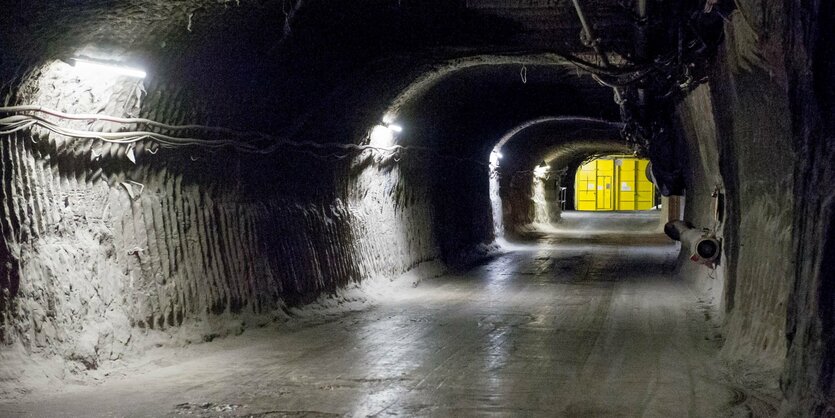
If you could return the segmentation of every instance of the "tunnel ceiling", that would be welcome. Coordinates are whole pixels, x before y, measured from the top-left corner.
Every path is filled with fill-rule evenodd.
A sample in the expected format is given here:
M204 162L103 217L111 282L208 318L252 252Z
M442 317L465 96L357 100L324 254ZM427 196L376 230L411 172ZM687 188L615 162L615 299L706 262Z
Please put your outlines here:
M579 41L580 26L570 2L420 1L379 1L349 2L292 0L274 1L227 0L151 1L60 1L41 3L14 0L0 20L4 28L0 61L15 63L0 70L5 102L16 102L12 94L17 83L50 61L88 53L91 46L111 58L140 64L148 70L148 90L170 90L172 84L190 91L189 100L202 103L198 113L211 114L216 124L281 132L289 129L304 117L327 103L326 99L343 90L367 88L356 81L381 73L398 74L413 69L416 65L487 53L513 54L555 50L582 53L591 51ZM609 45L614 51L629 44L629 14L619 6L595 1L586 3L589 16L623 45ZM218 96L236 103L217 103Z
M502 138L500 151L504 157L501 165L524 170L542 162L558 164L568 156L575 157L581 154L585 156L601 152L630 152L628 145L620 136L622 124L605 120L585 117L563 117L547 117L528 122L510 131Z
M400 115L406 124L413 124L416 136L431 138L438 147L452 153L472 155L486 161L488 154L506 132L527 121L547 115L569 115L587 118L576 120L575 125L584 125L586 120L617 120L618 112L610 89L601 86L586 75L580 74L566 63L547 65L527 65L515 64L483 65L461 70L441 81L402 109ZM403 135L408 141L409 135Z
M246 40L248 49L270 50L289 38L299 44L329 44L333 49L353 53L366 48L366 56L403 49L489 46L493 48L580 51L586 50L579 37L581 27L570 1L514 1L472 0L465 2L430 0L375 0L358 2L311 0L185 0L175 1L153 0L122 1L114 0L61 0L43 3L14 0L10 2L2 22L12 28L10 40L17 51L29 50L39 57L45 51L58 55L78 45L98 43L120 47L138 54L150 54L159 49L180 46L197 47L216 34L238 34L224 39L228 46ZM592 0L583 2L587 15L597 29L613 35L606 37L609 49L618 50L631 41L631 21L628 8L612 2Z
M85 53L142 65L149 74L145 87L149 98L140 110L140 116L162 118L164 122L199 123L292 136L303 133L317 142L336 134L346 142L362 138L362 130L374 124L402 87L444 61L476 56L520 56L556 52L567 58L553 58L553 69L544 64L521 69L520 65L455 72L459 83L444 81L437 100L427 99L423 102L451 111L446 115L415 112L416 120L443 136L493 138L527 119L550 115L581 115L626 121L625 136L633 145L656 161L668 193L680 193L683 186L669 123L669 103L701 81L698 65L692 64L708 56L716 40L703 35L722 25L718 12L696 20L679 17L696 8L694 1L673 5L655 3L651 22L636 18L631 6L591 0L581 2L595 39L581 39L581 25L571 1L519 1L471 0L464 2L428 1L220 0L161 1L63 0L44 5L14 0L2 18L2 61L16 63L0 69L0 92L6 104L26 103L32 90L17 88L52 62ZM619 87L620 109L613 105L612 89L597 82ZM157 116L153 109L174 106L178 111ZM596 78L576 76L586 72L566 65L569 61L594 74ZM614 67L604 67L607 60L593 51L607 51ZM490 146L480 145L479 153L489 152ZM651 41L641 33L653 32Z

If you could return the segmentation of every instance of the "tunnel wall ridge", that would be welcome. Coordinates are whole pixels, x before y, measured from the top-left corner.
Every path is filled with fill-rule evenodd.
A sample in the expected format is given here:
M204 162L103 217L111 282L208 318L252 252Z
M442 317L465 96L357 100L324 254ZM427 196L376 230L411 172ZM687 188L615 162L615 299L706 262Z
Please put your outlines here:
M786 353L786 307L793 260L792 251L793 184L787 174L794 171L794 151L792 145L787 91L784 82L782 57L779 53L779 39L761 37L757 42L749 44L752 29L741 11L728 23L727 38L716 66L711 90L715 113L726 113L716 119L719 148L720 167L727 192L728 224L734 226L729 230L726 225L725 236L731 233L735 265L732 273L733 307L726 323L728 338L724 349L729 355L758 358L779 368ZM779 20L769 20L780 14L781 7L774 5L765 18L769 25L780 25ZM760 61L754 57L767 57Z
M835 42L832 28L835 23L835 4L824 1L786 1L785 24L779 32L784 41L785 61L796 163L793 175L795 197L793 219L793 250L796 257L788 301L788 356L781 378L781 385L785 396L779 412L783 416L835 416L835 308L835 270L830 266L835 253L835 182L835 106L835 57L832 46Z
M165 171L148 173L140 179L145 189L135 199L119 186L64 177L49 167L42 167L23 143L30 139L20 135L2 146L4 173L12 172L16 179L1 194L6 203L3 230L15 270L6 276L17 295L6 300L2 323L4 344L20 343L33 353L59 356L82 363L85 368L94 368L103 361L120 359L147 330L169 331L196 321L208 322L206 336L222 331L212 331L213 317L227 316L248 317L262 323L275 319L287 306L309 303L323 293L334 293L341 287L373 277L395 277L420 263L439 256L430 237L420 234L432 213L423 203L369 210L369 203L338 199L321 204L275 197L256 200L241 199L232 192L213 192L194 184L184 184L182 176ZM379 208L391 201L391 195L376 193ZM399 224L396 231L380 225Z
M777 376L786 363L788 307L795 260L792 243L798 236L794 226L796 194L796 183L790 173L795 172L797 161L793 138L789 94L782 46L783 4L743 1L726 24L726 39L711 69L710 82L690 94L677 110L681 128L689 147L689 183L684 218L699 227L712 227L713 202L711 195L716 185L725 197L723 219L716 232L723 242L722 260L716 273L690 262L684 254L679 260L679 275L713 298L723 318L724 341L722 355L726 362L745 364L750 376L759 376L764 394L774 412L779 406Z
M0 285L0 341L3 351L21 351L36 357L68 360L70 373L97 368L106 362L120 360L150 346L149 341L160 340L170 344L205 341L284 318L289 307L302 305L369 279L392 279L423 262L442 258L432 232L433 209L427 181L421 174L404 181L403 171L416 171L409 156L398 163L388 154L371 151L348 153L344 159L321 158L290 149L268 156L245 155L229 150L210 152L194 148L153 150L148 142L136 144L132 162L126 153L127 147L80 140L72 141L41 130L19 132L0 141L0 174L2 178L0 220L4 241ZM119 79L98 90L76 80L50 76L48 69L36 72L18 89L20 102L81 113L130 114L146 99L154 108L153 116L172 124L209 118L188 92L168 84L153 83L148 95L135 93L134 85ZM21 365L4 362L3 385L21 378ZM97 123L93 128L108 131L119 128ZM85 122L67 122L81 128Z

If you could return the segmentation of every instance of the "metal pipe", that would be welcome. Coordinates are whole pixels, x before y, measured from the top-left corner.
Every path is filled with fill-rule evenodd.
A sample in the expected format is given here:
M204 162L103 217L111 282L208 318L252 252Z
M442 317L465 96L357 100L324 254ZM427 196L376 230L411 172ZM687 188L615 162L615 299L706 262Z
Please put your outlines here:
M711 266L717 263L721 251L721 244L715 237L699 229L695 228L690 224L684 221L676 220L667 223L664 228L665 234L674 240L680 241L684 247L689 251L691 260L695 262Z
M573 4L586 36L591 46L600 58L604 67L609 67L610 65L607 57L600 47L598 42L590 25L586 18L581 6L579 0L572 0Z
M580 4L578 0L571 0L574 6L577 13L583 29L590 40L592 39L592 31L588 22L585 17L584 13Z
M634 54L634 60L641 64L645 64L649 59L648 9L647 0L636 0L635 5L635 12L637 19L635 23ZM636 89L636 108L639 120L646 120L648 101L646 90L639 85Z
M647 0L638 0L636 3L636 11L638 16L642 19L646 18L647 12Z
M648 37L647 28L648 24L647 20L648 14L647 0L637 0L635 6L635 13L637 18L636 27L635 50L635 57L637 61L642 62L648 58Z

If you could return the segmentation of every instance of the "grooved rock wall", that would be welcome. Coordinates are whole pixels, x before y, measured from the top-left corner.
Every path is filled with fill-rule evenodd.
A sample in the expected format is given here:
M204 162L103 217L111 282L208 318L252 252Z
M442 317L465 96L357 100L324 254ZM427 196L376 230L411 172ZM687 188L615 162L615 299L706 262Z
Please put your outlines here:
M119 185L61 176L56 169L43 164L39 154L29 146L31 138L21 135L2 144L2 172L13 175L2 193L5 237L12 259L13 273L7 276L13 285L4 290L3 335L5 343L22 342L27 348L81 361L88 367L94 367L99 360L119 358L134 334L146 329L166 329L183 325L185 321L226 314L273 315L286 304L307 303L322 293L373 276L393 277L437 255L430 236L425 235L432 211L414 195L395 205L396 179L383 188L357 186L347 198L318 203L294 201L275 197L249 199L230 191L214 190L198 183L187 184L182 176L164 170L149 172L138 179L145 187L134 199Z
M724 348L726 353L735 356L760 359L775 366L780 366L786 350L785 332L787 300L793 261L792 249L793 183L790 174L794 169L788 99L778 37L763 37L766 32L780 27L781 10L777 7L767 13L765 22L774 28L763 28L759 36L753 36L751 24L742 12L735 13L727 29L727 38L711 80L713 107L716 117L720 159L719 165L727 192L728 220L724 233L731 246L729 255L735 262L728 272L729 286L733 286L732 310L727 319L726 333L729 337ZM768 57L764 62L757 57Z
M707 228L714 232L720 240L724 239L724 225L728 221L723 209L720 214L715 213L717 203L711 195L716 190L725 195L724 183L719 168L719 159L716 126L710 85L704 84L695 89L677 108L677 114L681 129L680 134L686 138L688 167L685 178L687 186L684 213L684 219L698 228ZM725 277L727 266L733 266L735 260L729 259L728 244L726 240L719 264L714 270L689 260L690 255L684 250L680 255L678 263L678 274L691 281L702 291L709 295L711 302L720 307L720 314L732 308L733 289L725 289ZM727 304L730 297L731 305Z
M718 228L723 241L722 266L717 274L711 274L703 267L694 265L684 257L680 258L681 272L710 292L724 308L726 341L723 350L727 357L761 362L769 368L780 368L786 352L786 307L793 260L791 253L792 240L793 182L791 177L794 167L786 86L781 82L780 65L759 59L775 48L772 43L777 41L755 36L741 12L735 12L726 31L726 41L714 66L709 85L702 86L691 94L679 107L679 118L690 149L690 183L686 203L686 218L699 227ZM711 192L717 184L726 195L722 225L713 221Z
M97 368L103 361L116 360L147 345L154 335L176 335L184 341L207 340L282 316L286 306L302 304L368 278L393 278L422 262L440 257L432 232L433 211L427 181L408 156L398 161L371 151L347 155L344 159L319 158L291 149L266 156L242 154L230 150L162 149L138 143L128 158L128 146L62 138L39 129L34 132L21 131L0 141L0 224L4 238L0 307L0 351L23 350L31 355L70 360L69 371ZM129 116L145 97L142 86L119 77L92 83L47 66L19 89L22 101L73 112ZM163 120L188 119L190 105L180 95L168 96L152 91ZM0 382L21 377L14 364L4 362ZM109 132L115 127L96 123L92 128ZM86 122L69 122L82 128Z
M752 374L756 364L768 373L767 386L776 388L776 371L783 367L787 346L787 309L795 262L792 244L796 237L793 225L796 184L792 176L797 164L792 138L792 124L781 39L784 12L781 4L774 3L766 7L752 6L751 2L740 2L741 8L734 12L726 28L726 39L713 66L709 84L699 87L677 108L682 131L687 139L690 163L685 218L700 227L716 228L723 241L722 263L716 272L711 272L680 257L680 274L708 292L722 308L725 339L723 355L727 360L745 362ZM725 206L721 224L714 221L711 193L717 185L725 195Z
M142 140L130 146L63 138L40 129L22 132L2 146L6 177L2 216L5 242L1 336L8 349L20 349L36 356L70 360L71 370L93 368L172 335L182 341L207 340L282 316L285 305L303 304L346 285L372 277L392 278L426 260L467 261L492 239L487 166L480 153L493 145L484 135L517 124L551 102L548 91L535 101L523 101L526 87L512 86L521 103L518 113L493 121L500 129L483 128L479 114L473 113L467 125L424 123L427 109L440 119L460 109L480 109L486 95L493 114L502 114L502 95L470 87L498 72L509 76L501 84L520 85L516 67L490 68L488 59L457 86L462 97L448 114L419 101L406 105L404 145L420 148L396 155L376 151L302 150L287 145L268 155L247 154L229 149L165 148ZM187 88L183 88L169 69L151 78L147 85L123 78L89 78L57 60L30 71L21 84L3 87L15 103L39 105L67 112L148 117L164 123L207 123L228 118ZM367 143L361 132L377 122L396 85L404 85L404 79L364 80L322 99L319 110L300 124L295 139L320 143ZM561 78L553 84L550 70L545 67L530 77L554 91L572 87ZM72 128L112 132L126 127L100 122L62 121ZM248 107L250 120L268 121L254 128L269 127L269 116ZM8 367L0 380L14 381L14 367ZM235 106L232 99L218 108Z
M796 255L787 315L788 356L781 380L785 398L780 413L785 416L811 415L816 416L835 416L835 270L831 265L835 252L835 174L835 51L832 47L835 42L835 3L823 1L792 1L786 3L785 22L781 32L786 59L789 100L792 117L793 142L797 164L793 177L795 186L793 251ZM767 10L764 4L753 3Z
M835 9L831 2L771 2L760 0L740 0L726 28L726 39L709 83L692 93L678 110L690 148L692 189L688 190L686 216L694 221L705 221L708 208L708 182L721 181L726 191L723 258L725 329L727 339L723 352L725 358L760 361L764 366L782 370L780 385L784 398L778 414L782 416L831 416L835 411L835 329L833 271L828 265L833 251L833 168L835 164L833 113L835 106L835 59L831 50ZM705 272L682 266L681 274L706 287Z

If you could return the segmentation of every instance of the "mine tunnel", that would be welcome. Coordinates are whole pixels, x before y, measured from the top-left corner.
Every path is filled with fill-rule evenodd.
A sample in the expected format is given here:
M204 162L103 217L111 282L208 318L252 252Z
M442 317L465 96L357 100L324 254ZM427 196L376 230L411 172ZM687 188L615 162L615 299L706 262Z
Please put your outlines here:
M5 0L0 25L0 417L197 416L452 416L835 417L835 135L834 4L826 1L706 0L365 0Z

